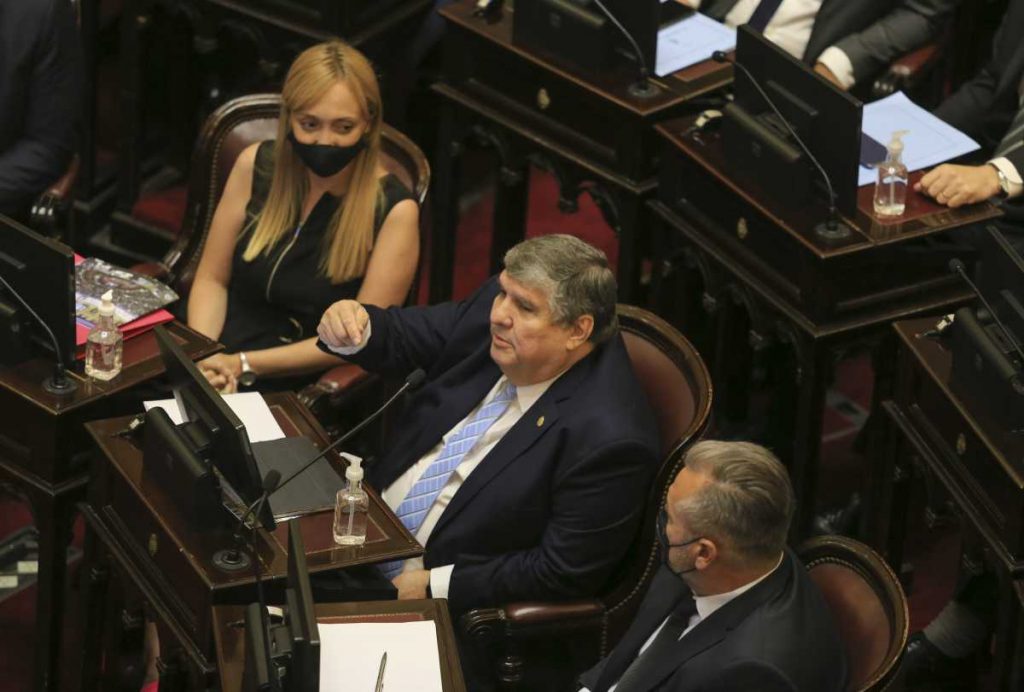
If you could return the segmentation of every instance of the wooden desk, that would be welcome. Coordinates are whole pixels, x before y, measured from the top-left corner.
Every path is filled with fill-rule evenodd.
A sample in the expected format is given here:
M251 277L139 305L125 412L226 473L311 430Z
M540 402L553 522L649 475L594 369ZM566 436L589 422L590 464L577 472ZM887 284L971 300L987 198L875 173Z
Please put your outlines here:
M127 418L92 422L85 427L100 450L87 504L82 508L88 526L86 558L92 580L87 598L84 630L90 637L86 644L83 690L109 688L116 670L101 670L101 661L116 661L124 643L123 623L141 626L145 618L129 605L134 601L145 603L146 618L156 621L162 645L160 658L165 669L160 690L203 689L216 683L216 650L210 608L220 604L243 604L257 600L252 570L225 572L212 565L213 553L232 544L232 529L192 531L181 511L160 487L152 487L143 477L142 450L131 441L115 434L125 426ZM366 488L370 498L368 537L364 546L335 547L331 529L333 510L312 514L301 519L310 574L421 555L423 550L372 488ZM267 395L267 402L286 435L309 437L319 449L328 444L327 436L311 413L290 393ZM257 531L257 549L268 588L277 588L287 573L287 525L281 524L274 533ZM335 454L328 457L335 469L343 474L344 462Z
M854 230L847 239L831 243L816 236L812 227L826 216L823 204L793 210L766 194L755 178L728 161L719 134L692 135L693 116L664 123L656 128L664 143L658 200L650 204L656 221L656 256L682 258L681 290L670 289L663 270L655 272L652 295L657 310L673 316L688 335L706 312L714 313L708 338L696 342L710 362L721 412L742 410L749 386L742 369L749 367L750 352L779 345L789 361L773 410L774 420L769 442L790 469L798 500L794 535L805 536L813 516L825 392L835 361L850 350L869 347L876 353L876 391L882 391L891 375L894 346L889 322L926 313L935 313L965 301L970 294L946 267L951 254L927 251L924 237L999 216L1000 212L987 203L954 210L936 206L911 190L907 210L900 223L884 224L872 214L872 186L860 189L857 217L846 220ZM694 290L703 292L703 301L684 299ZM675 307L691 305L689 312Z
M466 689L462 674L454 631L445 599L406 601L372 601L357 603L317 604L316 609L319 622L406 622L427 620L435 622L439 650L442 687L445 692L458 692ZM213 610L220 676L220 688L222 692L236 692L240 691L244 666L244 606L216 606Z
M1019 689L1024 679L1022 672L1022 604L1024 600L1024 439L998 427L979 407L969 406L949 387L953 353L944 341L916 336L934 326L935 317L897 322L894 326L899 342L898 380L891 398L882 403L888 425L872 470L870 498L874 500L866 514L871 543L885 553L890 564L902 565L911 472L910 464L941 485L953 501L966 528L978 534L986 550L987 563L999 576L1001 595L996 634L995 690Z
M66 397L51 395L40 384L52 373L53 365L49 359L36 359L18 366L0 369L0 483L26 499L30 505L39 535L39 570L37 588L34 685L37 690L56 689L65 586L66 554L76 502L84 496L91 446L82 426L91 419L119 414L117 396L162 374L163 367L153 333L148 333L125 341L122 372L110 382L93 381L75 372L69 375L79 387ZM201 358L220 350L216 343L178 323L173 323L167 327L191 358Z
M473 16L474 2L459 0L440 11L446 21L444 81L432 86L442 105L435 173L434 213L431 250L430 300L435 303L451 297L460 186L459 162L466 143L475 142L496 150L501 171L495 197L491 266L496 270L505 251L524 237L530 164L552 171L560 186L559 206L565 213L576 211L578 198L584 191L591 195L620 241L618 276L621 302L630 302L638 288L645 201L655 193L658 141L651 128L655 122L687 112L693 99L731 81L731 67L708 62L656 81L660 91L648 100L630 95L627 88L637 76L625 68L596 76L565 67L548 57L537 55L511 43L514 12L506 9L500 21L490 22Z

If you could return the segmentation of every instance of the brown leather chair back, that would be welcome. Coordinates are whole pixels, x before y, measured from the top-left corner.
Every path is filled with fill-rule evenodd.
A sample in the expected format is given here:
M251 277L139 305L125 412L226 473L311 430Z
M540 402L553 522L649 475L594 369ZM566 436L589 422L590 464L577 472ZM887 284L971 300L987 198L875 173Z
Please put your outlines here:
M606 654L628 626L657 566L657 547L654 538L655 518L666 497L668 488L682 466L683 451L705 430L710 418L712 388L710 375L701 357L686 338L667 322L644 309L620 304L618 310L621 332L635 372L647 396L655 416L660 436L662 460L654 484L646 502L639 540L635 541L625 560L623 569L615 580L618 586L601 599L607 610L602 655Z
M833 614L846 650L849 666L848 692L862 692L886 690L893 683L908 636L909 618L906 598L896 576L886 563L869 547L855 540L839 536L826 536L808 541L799 548L798 553L812 580L819 588Z
M186 213L181 233L162 261L169 279L181 295L186 295L200 257L214 212L234 163L241 152L253 143L276 138L281 102L280 94L255 94L236 98L226 103L209 116L201 132L192 156ZM425 155L411 140L386 124L382 131L382 166L393 173L411 190L421 205L424 203L430 180L430 170Z

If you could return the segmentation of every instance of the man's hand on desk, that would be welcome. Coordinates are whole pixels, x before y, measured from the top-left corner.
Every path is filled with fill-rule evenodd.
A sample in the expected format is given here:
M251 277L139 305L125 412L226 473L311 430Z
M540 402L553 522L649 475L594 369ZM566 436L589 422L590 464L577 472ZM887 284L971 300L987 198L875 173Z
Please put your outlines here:
M331 305L325 312L318 327L318 334L321 340L332 348L339 348L357 346L362 343L363 335L369 320L369 316L367 312L359 302L352 300L342 300Z
M392 582L398 590L398 599L402 600L421 599L427 598L427 587L430 581L430 570L416 570L403 572L395 577Z
M840 82L839 80L829 67L827 67L823 62L817 62L814 67L815 72L829 81L840 89L845 91L846 89Z
M209 357L199 362L197 366L211 384L215 388L222 394L233 393L237 391L237 379L241 372L240 356L236 354L228 354L220 353Z
M996 169L992 165L969 166L949 164L943 164L928 172L915 186L915 190L933 198L939 203L953 208L982 201L999 194L1001 190Z

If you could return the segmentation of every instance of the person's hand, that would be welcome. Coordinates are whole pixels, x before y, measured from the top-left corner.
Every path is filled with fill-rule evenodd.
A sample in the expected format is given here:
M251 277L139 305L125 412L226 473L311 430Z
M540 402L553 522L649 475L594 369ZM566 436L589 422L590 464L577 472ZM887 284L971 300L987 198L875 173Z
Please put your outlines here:
M209 357L199 362L197 366L213 387L223 394L237 392L237 378L241 373L241 363L239 354L225 354L221 353Z
M845 87L841 84L835 74L822 62L817 62L814 67L814 71L836 86L840 89L846 91Z
M342 300L331 305L324 313L318 327L318 334L321 340L329 346L334 348L358 346L362 343L363 335L369 320L369 315L361 304L353 300Z
M982 201L999 194L1001 190L996 169L989 165L971 166L943 164L928 172L915 186L915 190L933 198L939 203L953 208Z
M398 600L423 599L427 597L426 591L430 578L430 570L415 570L402 572L392 580L393 585L398 589Z

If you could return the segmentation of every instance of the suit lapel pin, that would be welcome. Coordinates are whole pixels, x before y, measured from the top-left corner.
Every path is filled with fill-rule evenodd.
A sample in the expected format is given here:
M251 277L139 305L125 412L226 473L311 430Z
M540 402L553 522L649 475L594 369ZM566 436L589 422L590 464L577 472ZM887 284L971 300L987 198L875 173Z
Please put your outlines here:
M538 428L543 426L545 419L546 418L542 415L537 419L536 424Z

